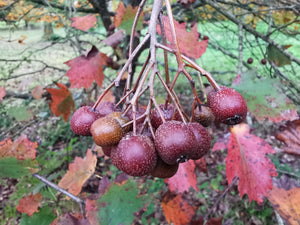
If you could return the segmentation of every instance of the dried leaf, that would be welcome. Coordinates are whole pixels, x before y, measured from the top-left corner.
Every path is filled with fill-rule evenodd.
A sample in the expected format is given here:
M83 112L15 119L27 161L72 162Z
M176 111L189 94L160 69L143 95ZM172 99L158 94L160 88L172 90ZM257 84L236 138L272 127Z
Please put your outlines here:
M281 217L287 221L289 225L299 225L300 221L300 188L295 188L287 191L283 189L279 189L275 185L272 190L269 192L268 197L269 201L271 202L273 206L280 215Z
M115 27L117 27L121 29L124 29L128 35L131 33L131 30L136 13L137 13L138 7L132 8L132 5L129 4L125 9L124 3L120 2L114 18L114 23ZM138 22L136 28L136 30L140 30L142 27L142 23L144 18L144 14L142 12L138 20Z
M186 23L180 23L175 20L174 20L176 31L179 47L179 48L181 52L189 57L196 59L200 57L201 55L205 53L209 39L198 41L199 37L197 26L196 24L191 27L191 31L189 33L186 28ZM163 22L167 39L172 45L174 48L174 43L170 26L169 20L167 16L163 16ZM157 26L158 33L161 34L160 26Z
M0 85L0 103L1 103L3 99L6 94L6 92L4 88L5 87L1 87Z
M187 201L186 201L182 198L182 194L177 195L177 196L172 195L169 191L163 196L162 200L161 205L166 219L169 224L171 224L171 222L175 225L184 225L189 224L195 214L196 207L194 206L189 205Z
M81 191L83 185L86 181L95 171L95 169L97 161L97 157L88 149L86 154L86 158L84 159L80 157L76 157L73 163L69 165L69 169L67 173L65 174L61 180L58 185L59 186L64 189L68 189L70 193L74 195L78 195Z
M71 93L65 85L58 83L55 84L59 87L59 89L49 88L45 90L50 93L52 96L52 100L49 104L51 111L55 114L53 115L57 116L63 115L63 118L66 123L71 113L71 110L75 111L75 104Z
M239 176L239 183L238 188L241 198L244 194L248 194L250 201L254 200L261 204L263 201L263 197L267 195L268 190L272 190L272 181L271 176L278 176L274 164L266 156L267 153L275 153L272 147L262 139L250 133L250 127L246 124L240 124L231 128L231 134L230 139L227 145L228 153L226 160L226 168L228 183L230 184L235 176Z
M41 99L43 94L44 90L42 86L37 85L31 92L33 97L34 98L38 100L39 99Z
M42 196L40 192L36 194L35 195L31 194L28 196L21 199L20 199L19 203L16 208L19 212L24 213L25 213L29 216L31 216L36 212L38 212L38 208L42 200Z
M182 193L185 191L189 191L189 190L191 186L194 190L198 191L197 182L197 178L195 172L195 168L196 166L194 161L193 160L189 160L189 161L180 164L177 173L172 177L164 180L169 185L169 190L176 193Z
M87 16L79 17L73 17L72 20L73 21L71 25L71 27L73 27L79 30L86 31L95 25L96 25L97 21L97 18L93 15L85 15Z
M288 121L286 125L279 128L280 132L276 134L276 138L281 141L285 143L286 145L284 148L285 152L292 154L300 155L300 120L298 119L299 120L289 121Z
M91 86L94 80L95 80L97 84L101 87L103 82L104 77L103 70L103 65L106 65L107 57L105 54L99 52L97 48L94 45L86 55L82 55L66 62L65 62L70 68L67 73L66 76L68 76L71 83L71 88L79 88L83 87L87 89Z

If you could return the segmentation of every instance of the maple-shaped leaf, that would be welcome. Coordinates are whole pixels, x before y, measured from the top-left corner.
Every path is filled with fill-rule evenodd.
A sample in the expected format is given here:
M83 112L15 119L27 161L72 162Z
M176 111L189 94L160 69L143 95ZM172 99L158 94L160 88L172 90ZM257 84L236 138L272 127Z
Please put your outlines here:
M86 181L95 171L96 163L97 163L97 159L96 155L93 155L92 151L88 149L86 155L85 159L78 157L75 158L74 163L69 164L69 169L68 171L63 177L60 181L58 185L59 186L64 189L68 189L70 193L74 195L78 195L81 191L83 185Z
M285 152L292 154L300 155L300 119L292 121L288 121L286 125L279 128L280 132L277 133L275 137L279 140L285 143L286 145L284 148Z
M180 23L175 20L174 19L175 28L180 51L187 56L192 58L197 59L203 54L205 53L209 39L199 41L199 35L198 31L197 26L196 24L192 26L190 31L188 32L186 28L186 23ZM167 40L171 43L174 49L174 42L172 34L170 27L169 19L167 16L163 16L163 22L165 30ZM158 33L161 34L160 26L157 26Z
M170 191L173 192L178 193L182 193L185 191L189 191L189 190L191 186L194 190L198 191L197 182L197 178L195 172L196 165L194 161L190 160L184 163L180 163L178 170L176 174L170 178L165 179L165 181L168 185Z
M268 195L268 199L276 210L280 215L281 217L287 221L289 225L299 225L300 223L300 188L294 188L290 190L281 189L274 186L272 190L270 191Z
M255 70L251 70L246 73L241 75L238 75L233 83L232 87L241 93L245 99L247 103L248 110L253 114L258 121L262 121L267 118L272 121L277 123L286 120L293 120L298 119L298 115L295 109L295 105L289 100L283 90L281 89L282 85L278 79L263 79L265 78L258 79Z
M0 85L0 103L1 103L3 99L6 94L6 92L4 88L5 87L1 87Z
M73 112L75 109L75 104L71 93L68 88L64 85L60 83L56 83L56 84L59 88L60 89L51 88L47 88L46 91L50 93L52 95L52 99L50 103L49 104L51 111L55 114L53 115L58 116L63 115L63 118L66 123L71 113L71 109Z
M79 17L74 17L72 18L72 22L71 27L73 27L79 30L86 31L92 27L97 23L97 18L93 15L85 15L87 16Z
M131 30L134 20L136 14L138 9L138 7L132 8L132 5L129 4L125 9L124 3L120 2L117 9L116 14L114 18L114 23L115 27L117 27L126 31L126 34L130 35L131 34ZM138 20L138 22L136 28L136 30L140 30L142 27L142 23L144 18L144 14L142 12Z
M85 55L79 56L64 63L71 67L67 72L65 76L68 76L71 83L71 88L79 88L83 87L87 89L91 86L94 80L101 88L103 81L104 77L103 70L103 65L107 65L107 56L99 51L94 45L89 52Z
M171 194L173 193L167 192L163 197L161 203L162 208L166 219L169 224L171 224L171 222L175 225L184 225L189 224L195 214L196 207L191 205L187 201L182 198L182 194L176 195Z
M226 170L228 183L230 184L235 176L239 176L239 181L238 188L241 198L244 194L248 194L250 201L254 200L261 204L263 201L263 197L267 195L268 190L272 190L272 181L271 176L278 176L274 164L266 156L267 153L275 153L272 147L262 139L250 133L250 127L246 124L242 123L231 128L231 135L228 144L227 143L228 154L226 158Z
M31 194L29 196L21 198L19 202L19 203L16 208L19 212L24 213L25 213L29 216L31 216L36 212L38 212L38 208L42 200L42 196L40 192L36 194L35 195Z
M44 88L42 86L38 85L31 91L33 98L34 98L38 100L39 99L41 99L44 92Z

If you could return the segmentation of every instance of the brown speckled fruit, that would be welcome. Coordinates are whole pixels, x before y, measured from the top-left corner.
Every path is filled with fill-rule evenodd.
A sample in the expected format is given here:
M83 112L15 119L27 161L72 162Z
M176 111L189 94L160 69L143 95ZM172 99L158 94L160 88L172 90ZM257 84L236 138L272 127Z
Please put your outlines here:
M246 118L247 112L247 106L246 102L240 93L233 89L221 85L220 90L210 92L207 97L207 102L213 113L215 117L216 121L218 121L229 125L233 125L237 124L241 122Z
M169 121L164 123L156 130L155 137L155 146L158 154L164 162L170 165L176 164L180 162L184 162L189 159L188 154L195 146L194 141L195 141L195 137L193 133L184 123L177 121Z
M209 152L211 145L211 138L208 132L201 124L197 123L193 122L195 123L187 123L187 125L194 134L195 138L195 143L194 141L195 146L188 154L189 159L197 160L199 159Z
M87 136L91 136L90 129L93 122L99 118L100 118L100 115L98 111L92 109L92 107L88 106L83 106L76 110L72 117L71 122L71 128L73 132L79 135Z
M115 119L119 122L121 126L122 126L130 121L128 117L124 116L122 116L122 112L113 112L107 115L107 116ZM126 127L122 127L124 133L125 133L129 132L132 126L133 125L127 125Z
M123 131L121 126L117 120L109 117L102 117L97 120L93 123L91 127L91 131L93 138L94 142L98 145L102 147L109 147L118 144L121 139L123 135Z
M201 106L201 110L198 108L196 108L194 115L194 121L201 124L202 126L206 127L210 125L214 120L215 119L213 114L210 108L206 106Z
M151 175L154 177L163 178L169 178L175 175L178 169L179 165L180 164L169 165L167 164L162 160L158 156L157 162L155 168L151 171Z
M181 121L181 118L179 113L172 104L168 104L166 108L165 105L166 104L160 104L159 107L162 113L165 120L168 121L174 120ZM155 109L153 109L150 115L151 122L152 126L156 129L163 123L162 119L156 107Z
M153 142L149 138L145 136L139 135L125 135L119 143L117 148L112 150L111 155L112 163L120 170L132 176L143 176L148 174L154 169L157 160L157 156Z
M99 113L101 117L103 117L113 112L122 111L118 108L117 108L113 102L100 102L96 108L96 109Z

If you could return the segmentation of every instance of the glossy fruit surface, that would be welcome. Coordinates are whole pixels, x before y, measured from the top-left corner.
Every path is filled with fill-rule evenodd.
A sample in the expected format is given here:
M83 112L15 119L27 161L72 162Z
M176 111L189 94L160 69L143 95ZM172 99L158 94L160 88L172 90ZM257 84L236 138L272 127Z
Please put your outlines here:
M99 113L101 116L102 117L103 117L113 112L120 111L122 111L118 108L117 108L113 102L100 102L96 108L96 109Z
M123 131L121 126L117 120L109 117L102 117L97 120L93 123L91 127L91 131L93 138L94 142L98 145L102 147L109 147L118 144L121 139L123 135Z
M195 123L188 123L187 125L193 133L195 137L195 146L188 154L189 159L197 160L199 159L209 152L211 145L211 138L208 132L201 124L197 123L193 122Z
M157 162L155 168L151 171L151 175L154 177L163 178L169 178L175 175L178 169L179 165L180 164L169 165L167 164L162 160L158 156Z
M210 108L206 106L201 106L201 110L198 108L197 107L194 113L194 121L201 124L202 126L206 127L210 125L214 120L215 119L213 114Z
M253 58L248 58L247 62L248 64L252 64L253 62Z
M239 123L243 121L246 117L247 113L247 105L244 99L240 93L233 89L227 87L221 86L220 90L216 91L213 91L208 94L207 99L208 104L212 111L217 121L230 125L234 125Z
M261 63L262 65L266 65L267 62L266 59L261 59Z
M122 112L113 112L107 115L107 116L115 119L119 122L121 126L122 126L130 121L128 117L124 116L122 116ZM127 125L129 126L123 127L122 128L124 132L125 133L129 132L132 126L131 125Z
M157 160L157 156L153 142L149 138L145 136L139 135L125 135L119 143L117 148L112 150L111 155L112 163L120 170L132 176L143 176L148 174L154 169Z
M155 146L158 154L164 162L170 165L178 164L176 163L180 162L185 162L188 158L188 154L194 147L195 137L193 133L184 123L177 121L169 121L164 123L156 130L155 137Z
M165 104L160 104L159 107L162 113L165 120L168 121L174 120L181 121L181 118L179 112L176 110L175 109L174 105L170 104L167 105L167 107L165 107ZM154 128L157 129L163 122L158 110L157 111L157 108L153 109L150 115L151 123Z
M92 107L88 106L83 106L76 110L71 119L71 128L73 132L79 135L87 136L91 136L90 129L93 122L99 118L100 118L100 114L96 110L92 110Z

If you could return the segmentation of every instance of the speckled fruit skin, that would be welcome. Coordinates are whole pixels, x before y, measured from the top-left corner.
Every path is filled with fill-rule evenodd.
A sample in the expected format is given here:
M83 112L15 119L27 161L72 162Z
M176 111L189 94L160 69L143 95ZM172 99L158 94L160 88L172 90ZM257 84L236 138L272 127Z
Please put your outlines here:
M164 123L156 130L155 137L155 146L158 154L165 163L172 165L188 160L188 154L194 147L195 137L193 133L184 123L177 121L169 121Z
M233 89L226 87L222 86L221 85L220 90L210 92L207 97L207 102L213 113L215 117L216 121L218 121L229 125L233 125L237 124L241 122L246 118L247 112L247 105L244 99L241 94Z
M167 108L165 108L165 104L160 104L159 106L166 121L177 120L177 121L181 121L181 118L179 112L176 110L175 109L174 105L170 104L167 105ZM157 108L153 109L150 115L151 123L154 128L157 129L163 122Z
M73 132L79 135L86 136L91 136L90 129L93 122L100 118L100 114L96 110L92 110L92 107L88 106L83 106L76 110L71 119L71 128Z
M91 131L93 138L94 142L98 145L102 147L109 147L118 144L121 139L123 135L123 131L121 126L117 120L109 117L102 117L97 120L93 123L91 127Z
M113 112L122 111L118 108L117 108L113 102L100 102L96 108L96 109L99 113L101 117L103 117Z
M118 147L115 145L114 146L106 147L102 147L102 150L104 154L105 155L109 157L111 156L111 151L116 148Z
M196 109L194 113L194 121L201 124L202 126L207 127L215 120L215 118L210 108L206 106L201 106L201 112L199 108Z
M117 148L112 150L111 155L111 159L113 164L120 170L132 176L143 176L149 174L154 168L156 164L157 158L157 154L153 142L148 137L140 135L125 135L119 143Z
M197 160L199 159L209 152L211 145L211 137L208 132L201 124L194 122L192 123L187 123L187 125L191 131L192 131L195 137L195 146L188 154L189 159Z
M122 116L122 112L113 112L107 115L107 116L115 119L119 122L121 126L122 126L130 121L128 117L124 116ZM124 133L126 133L130 131L132 126L130 125L129 125L125 127L122 127Z
M139 107L136 111L136 118L137 118L141 116L145 113L146 109L145 109L141 107ZM133 116L132 109L130 109L126 114L126 116L131 120L129 121L133 120ZM143 124L144 120L145 119L139 119L141 120L137 120L137 124Z
M158 156L157 162L155 168L151 171L151 175L154 177L163 178L169 178L175 175L178 169L179 165L180 164L169 165L167 164L162 160Z

